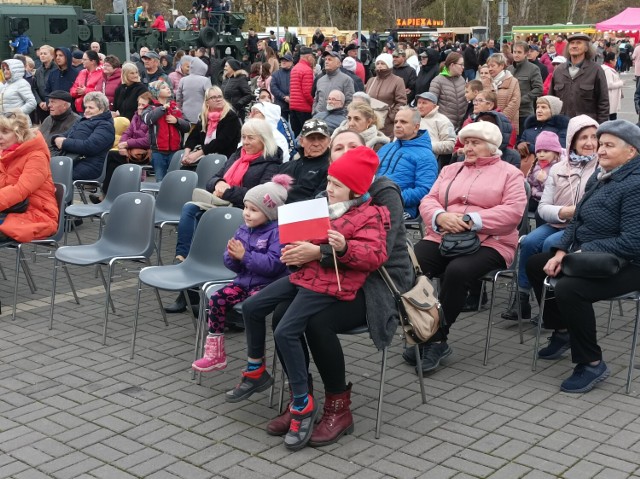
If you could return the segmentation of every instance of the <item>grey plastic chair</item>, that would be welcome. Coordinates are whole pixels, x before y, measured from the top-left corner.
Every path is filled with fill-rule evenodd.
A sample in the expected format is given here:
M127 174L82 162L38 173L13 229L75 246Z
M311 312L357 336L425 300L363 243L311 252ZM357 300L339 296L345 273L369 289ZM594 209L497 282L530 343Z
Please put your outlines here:
M201 158L197 165L196 172L198 175L198 182L197 187L204 189L206 186L207 182L223 168L227 160L226 156L219 154L209 154Z
M227 247L228 240L232 238L238 228L243 222L242 209L227 207L211 208L204 213L196 229L191 250L185 261L178 265L156 266L144 268L140 271L132 336L130 358L134 356L141 292L143 283L155 289L156 295L165 324L169 324L157 289L171 291L184 291L190 288L197 287L212 281L223 283L230 282L236 275L225 267L223 261L223 254ZM204 313L204 294L200 289L200 318ZM197 331L197 337L200 332L202 320L194 324ZM188 311L193 311L187 293Z
M56 191L56 199L59 209L58 229L54 235L48 238L38 239L23 243L16 243L16 262L12 320L16 319L17 295L19 281L20 265L23 264L28 283L33 283L34 287L32 293L36 290L31 274L26 262L23 261L24 256L22 250L25 245L48 246L58 248L64 237L65 223L64 207L66 199L66 186L59 183L55 183ZM79 305L79 300L74 285L66 267L64 269L76 302ZM47 253L49 258L51 253Z
M116 198L121 195L128 192L138 192L140 187L141 166L134 164L125 164L117 167L112 178L109 189L103 201L98 204L70 205L66 207L65 211L68 216L80 218L93 217L100 217L100 234L102 230L102 218L104 214L109 212Z
M155 227L158 228L157 254L158 258L158 265L162 265L161 253L162 247L163 228L168 225L177 225L179 222L183 206L192 199L192 193L196 186L198 177L194 171L178 170L167 173L162 182L156 199L155 220Z
M84 204L88 204L87 198L85 194L85 187L89 186L93 187L100 188L106 176L107 162L107 154L103 162L103 167L101 173L98 177L94 179L84 180L74 180L73 183L74 188L77 188L82 201Z
M73 163L70 157L59 156L57 157L52 157L50 163L52 176L54 183L59 183L65 185L66 191L64 205L61 211L64 217L66 227L66 231L74 231L78 239L78 243L82 243L78 232L74 224L65 213L65 208L73 203L74 195L73 168ZM64 240L64 244L66 244L66 234Z
M154 214L155 200L152 195L138 192L129 192L118 196L112 204L103 233L96 243L90 245L68 246L61 247L55 252L53 273L49 329L52 329L55 300L55 291L58 262L83 266L97 265L106 293L102 345L106 344L106 338L110 304L115 313L110 293L110 289L113 276L114 265L118 262L125 260L136 261L144 261L147 265L155 248L154 239ZM105 280L101 265L108 265L108 280Z
M150 181L143 181L140 186L140 191L150 193L157 194L160 188L162 182ZM184 153L184 149L176 151L172 157L171 161L168 168L167 173L174 171L179 170L180 166L180 161Z

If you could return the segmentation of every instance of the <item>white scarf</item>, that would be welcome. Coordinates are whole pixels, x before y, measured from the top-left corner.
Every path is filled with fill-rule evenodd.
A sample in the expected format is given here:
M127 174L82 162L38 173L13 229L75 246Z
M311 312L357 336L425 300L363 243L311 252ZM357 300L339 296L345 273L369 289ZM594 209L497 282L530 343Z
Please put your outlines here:
M510 77L511 77L511 73L507 70L503 70L497 75L492 79L492 83L493 89L497 91L504 81Z

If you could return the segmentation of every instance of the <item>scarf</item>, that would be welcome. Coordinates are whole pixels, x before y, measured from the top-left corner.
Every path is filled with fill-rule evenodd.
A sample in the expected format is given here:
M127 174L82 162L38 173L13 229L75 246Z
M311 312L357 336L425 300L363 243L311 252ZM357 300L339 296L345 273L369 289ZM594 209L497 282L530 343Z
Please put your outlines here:
M448 77L450 77L451 76L449 71L447 67L445 65L442 70L440 74L443 76Z
M359 197L334 204L329 204L329 218L332 220L338 219L351 209L351 208L359 206L370 199L369 193L365 193L365 194Z
M504 81L505 80L511 76L509 72L506 70L504 70L499 73L491 80L492 82L493 89L497 91Z
M216 139L216 130L218 125L221 118L221 111L210 111L207 115L207 131L205 139L204 144L209 144L212 140Z
M599 181L603 181L608 179L617 171L624 165L621 165L616 167L610 171L606 172L600 168L600 170L597 174L597 178Z
M252 155L246 153L245 149L241 147L241 151L240 155L223 176L224 181L231 186L241 186L244 177L251 163L263 155L263 150L257 153Z
M574 165L581 164L585 164L595 159L596 159L597 155L596 154L590 155L580 155L572 151L569 154L569 162Z
M365 145L371 148L378 144L384 145L390 142L389 138L379 131L375 125L373 125L368 128L359 134L365 139Z

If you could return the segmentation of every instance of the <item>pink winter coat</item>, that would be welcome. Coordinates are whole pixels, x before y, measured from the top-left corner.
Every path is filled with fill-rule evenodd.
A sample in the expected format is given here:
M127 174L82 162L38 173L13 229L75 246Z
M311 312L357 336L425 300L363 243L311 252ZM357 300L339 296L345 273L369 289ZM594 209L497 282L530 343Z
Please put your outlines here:
M518 226L522 219L527 203L523 174L519 169L504 161L498 156L480 158L474 163L455 163L444 167L429 193L422 199L419 210L427 230L424 240L441 243L441 233L435 230L435 216L444 211L445 193L449 185L455 177L449 191L447 212L466 214L478 213L482 225L478 233L483 246L495 249L504 259L507 265L512 264L518 240ZM460 173L456 176L461 167Z

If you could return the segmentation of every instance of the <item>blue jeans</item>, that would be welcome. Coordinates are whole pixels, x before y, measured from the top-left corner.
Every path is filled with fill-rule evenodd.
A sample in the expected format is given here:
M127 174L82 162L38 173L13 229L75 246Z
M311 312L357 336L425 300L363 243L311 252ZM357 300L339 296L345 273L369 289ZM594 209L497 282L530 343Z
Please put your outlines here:
M557 228L548 224L544 224L536 228L523 239L520 246L520 255L518 275L519 288L523 290L529 290L531 287L526 271L526 265L529 258L535 254L542 252L548 252L561 239L564 229Z
M476 70L472 69L465 69L464 72L464 77L469 81L476 79Z
M177 242L176 249L176 256L181 256L185 258L188 256L195 231L199 221L205 210L200 209L198 206L191 203L186 203L183 207L178 226Z
M151 159L155 174L156 182L160 182L166 174L173 155L176 152L167 152L153 151L152 154Z

